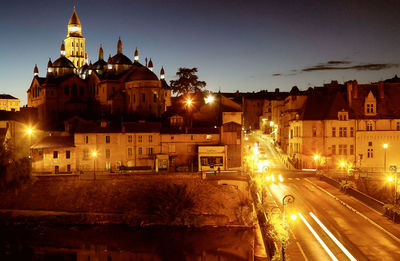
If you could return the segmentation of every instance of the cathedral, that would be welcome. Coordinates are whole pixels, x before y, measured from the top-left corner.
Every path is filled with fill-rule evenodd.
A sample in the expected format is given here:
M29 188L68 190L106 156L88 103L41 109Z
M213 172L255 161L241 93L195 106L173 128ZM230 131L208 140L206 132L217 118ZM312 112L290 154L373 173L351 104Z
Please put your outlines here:
M161 116L171 104L171 91L165 79L164 68L160 72L160 79L153 71L153 61L146 58L144 65L140 63L138 49L134 51L133 61L123 53L123 45L120 38L117 44L117 52L114 56L110 56L105 62L102 45L99 46L98 60L94 63L89 62L85 47L85 39L82 33L82 26L75 9L69 21L67 37L62 43L60 49L60 57L52 62L49 58L45 77L40 77L37 64L34 68L34 76L31 84L27 92L28 100L28 107L37 108L39 120L46 122L65 120L75 115L81 116L88 115L135 115L145 119L149 117L157 118Z

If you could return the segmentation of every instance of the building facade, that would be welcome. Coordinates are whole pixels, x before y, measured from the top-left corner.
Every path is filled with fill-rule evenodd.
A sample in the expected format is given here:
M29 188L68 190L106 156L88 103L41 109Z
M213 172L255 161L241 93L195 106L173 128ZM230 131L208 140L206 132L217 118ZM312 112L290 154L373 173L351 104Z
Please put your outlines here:
M20 100L10 95L6 94L0 94L0 110L9 111L19 111L20 109Z

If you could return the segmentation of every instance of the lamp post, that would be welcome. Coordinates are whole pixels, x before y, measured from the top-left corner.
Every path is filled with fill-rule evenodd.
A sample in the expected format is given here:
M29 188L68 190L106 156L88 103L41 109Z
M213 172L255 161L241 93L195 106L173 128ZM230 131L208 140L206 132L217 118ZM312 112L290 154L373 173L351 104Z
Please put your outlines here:
M96 174L95 165L96 161L97 153L96 151L93 151L92 154L94 165L93 174L94 172L94 182L96 179Z
M294 196L290 195L285 195L282 200L282 207L283 217L283 221L285 221L285 205L292 203L294 203L295 199ZM284 261L285 259L285 242L282 242L282 260Z
M385 174L387 170L386 167L386 153L388 146L389 145L385 143L384 145L383 143L384 155L384 172Z
M318 172L319 162L319 155L317 154L313 156L315 157L314 158L316 169Z

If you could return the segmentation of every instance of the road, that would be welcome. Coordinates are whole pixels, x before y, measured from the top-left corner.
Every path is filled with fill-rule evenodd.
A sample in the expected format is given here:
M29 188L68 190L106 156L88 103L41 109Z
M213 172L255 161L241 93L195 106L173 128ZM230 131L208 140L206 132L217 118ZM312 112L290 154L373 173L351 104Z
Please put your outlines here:
M289 222L291 229L291 243L288 247L287 255L292 260L400 260L400 230L399 225L392 224L380 215L354 199L347 199L352 210L320 187L327 185L315 178L286 178L283 182L267 183L269 199L274 201L283 210L282 200L285 195L291 195L295 198L294 203L285 205L286 216L293 212L300 213L294 222ZM262 140L256 136L248 140L252 142L259 140L260 146L264 147L265 155L271 163L271 172L281 172L285 177L285 169L271 144ZM355 212L354 209L359 210L360 214ZM298 253L292 257L291 253ZM293 248L298 248L298 252ZM314 219L313 216L319 220Z

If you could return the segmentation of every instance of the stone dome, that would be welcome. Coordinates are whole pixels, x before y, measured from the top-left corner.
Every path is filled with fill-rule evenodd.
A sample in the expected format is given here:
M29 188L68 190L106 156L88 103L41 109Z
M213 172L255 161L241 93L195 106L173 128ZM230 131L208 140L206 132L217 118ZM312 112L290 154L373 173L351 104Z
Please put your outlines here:
M65 68L76 68L74 64L67 58L65 56L61 56L61 57L54 61L52 65L52 67Z
M117 64L132 65L132 62L128 57L121 53L119 53L117 54L111 58L111 64Z

